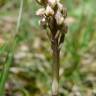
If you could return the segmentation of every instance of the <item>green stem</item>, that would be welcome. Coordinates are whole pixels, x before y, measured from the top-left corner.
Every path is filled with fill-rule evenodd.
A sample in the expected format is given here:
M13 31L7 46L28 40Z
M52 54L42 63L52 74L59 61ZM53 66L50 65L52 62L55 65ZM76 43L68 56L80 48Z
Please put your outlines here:
M0 80L0 96L4 96L4 93L5 85L8 75L11 64L13 55L12 53L8 53L9 56L8 57L7 63L4 65L4 71L3 69L2 74Z
M52 44L53 56L53 60L54 60L52 68L53 74L52 87L52 96L59 96L59 72L60 62L59 58L60 60L59 53L60 55L58 43L58 39L55 39L54 35L52 39Z

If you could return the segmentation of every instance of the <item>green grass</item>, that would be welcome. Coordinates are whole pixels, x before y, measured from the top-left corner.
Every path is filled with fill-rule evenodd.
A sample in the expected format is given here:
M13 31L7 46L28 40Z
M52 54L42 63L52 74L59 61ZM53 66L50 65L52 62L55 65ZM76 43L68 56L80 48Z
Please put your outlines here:
M40 27L38 23L38 19L40 19L35 16L35 12L39 7L41 7L36 4L35 0L28 0L24 1L23 12L22 11L22 5L20 8L20 1L18 0L11 0L12 2L9 0L4 4L4 6L0 8L0 35L5 41L5 42L2 47L0 44L0 96L6 92L5 84L9 84L10 80L13 83L14 87L10 88L9 86L9 88L13 95L19 92L22 93L23 91L18 89L24 89L24 92L30 96L40 96L48 94L50 95L51 81L51 68L52 60L50 44L46 35L46 31L41 31ZM62 46L61 59L61 76L60 85L62 85L62 87L60 91L61 96L64 96L64 93L68 94L65 96L71 96L69 95L73 92L69 92L66 88L66 91L63 86L63 85L68 87L71 91L73 87L76 86L82 91L82 96L86 96L86 91L89 90L96 89L95 84L95 82L91 81L93 88L86 86L85 81L87 81L87 78L91 78L90 75L94 78L95 78L94 74L96 73L94 65L96 63L95 56L95 52L96 46L95 42L96 36L96 27L95 29L96 23L96 14L95 10L96 10L95 4L96 0L61 0L64 1L64 2L68 9L68 15L74 22L71 24L69 24L69 30L67 35L66 36L65 42ZM8 22L9 25L14 26L11 28L12 32L7 32L6 21L7 20L5 20L7 16L14 18L14 22L12 21L13 23ZM15 57L18 53L22 54L23 51L26 57L22 57L17 60ZM21 50L23 50L27 49L24 47L28 48L26 52ZM87 57L90 62L85 61ZM11 5L7 8L5 7L9 5L7 4ZM19 91L14 92L15 89ZM24 48L26 49L22 49L22 45ZM18 17L18 13L19 11L19 15ZM16 36L14 35L16 32ZM6 30L2 29L5 28ZM14 70L11 69L13 68Z
M17 35L19 30L21 20L23 5L23 0L21 0L20 9L17 23L16 31L15 35L16 33L16 35L12 42L12 46L8 47L10 46L7 46L8 50L8 51L5 63L1 74L0 81L0 95L2 96L6 96L3 94L5 94L4 90L5 92L5 86L9 73L10 68L12 65L13 58L15 49L17 45L18 41ZM14 41L14 39L15 39L15 40Z

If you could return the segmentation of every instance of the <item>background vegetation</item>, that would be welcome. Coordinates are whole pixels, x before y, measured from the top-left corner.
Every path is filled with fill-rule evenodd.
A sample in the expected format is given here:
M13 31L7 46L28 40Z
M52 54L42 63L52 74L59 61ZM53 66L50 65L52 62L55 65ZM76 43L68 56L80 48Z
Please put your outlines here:
M35 15L36 10L40 7L35 1L36 0L24 0L23 10L18 32L16 30L16 25L18 20L18 16L20 9L20 0L0 0L0 89L2 85L3 87L4 81L4 73L6 76L5 80L6 79L8 74L5 74L9 67L10 67L9 73L10 73L6 82L5 86L5 90L6 96L49 96L50 94L52 69L51 71L52 59L51 52L50 43L47 36L45 31L41 29L38 22L39 18ZM62 46L61 55L60 81L60 96L95 96L96 94L96 11L96 0L61 0L66 6L68 10L68 17L66 21L67 21L69 28L68 34L66 35L65 42Z

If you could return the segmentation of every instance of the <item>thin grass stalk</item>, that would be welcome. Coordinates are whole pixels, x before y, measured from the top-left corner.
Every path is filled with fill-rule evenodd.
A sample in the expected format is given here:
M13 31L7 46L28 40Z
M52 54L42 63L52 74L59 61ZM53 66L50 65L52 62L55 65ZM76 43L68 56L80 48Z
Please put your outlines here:
M5 91L4 93L5 88L5 84L9 74L10 67L11 67L14 54L14 51L17 45L18 40L17 35L17 33L19 30L21 20L23 5L23 0L21 0L20 7L19 14L17 22L16 30L15 39L14 37L15 41L15 43L13 39L12 46L13 47L9 48L8 55L6 59L6 64L4 64L4 68L1 75L0 76L1 77L0 80L0 96L5 96Z
M6 64L4 64L4 68L1 75L0 82L0 96L5 96L4 93L5 95L4 89L5 91L5 84L8 77L10 68L12 63L13 57L13 51L10 52L9 50L6 60Z

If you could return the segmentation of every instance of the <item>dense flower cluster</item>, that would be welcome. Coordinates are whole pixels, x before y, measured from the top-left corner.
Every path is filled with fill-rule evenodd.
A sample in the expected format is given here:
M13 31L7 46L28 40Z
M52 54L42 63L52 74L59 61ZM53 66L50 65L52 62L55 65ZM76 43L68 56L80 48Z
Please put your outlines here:
M65 7L60 3L60 0L35 0L43 7L39 9L36 13L36 15L40 16L41 18L40 23L41 25L44 29L49 28L51 32L51 35L54 35L58 40L58 44L61 44L64 40L65 33L67 32L67 27L65 23L65 20L67 16L67 11Z
M60 64L59 60L60 56L59 58L60 50L60 45L64 42L64 38L67 31L67 27L65 23L65 20L67 16L67 11L65 7L60 3L60 0L35 0L43 7L39 9L36 13L36 15L41 17L40 23L43 28L47 30L48 29L51 31L48 31L48 35L50 38L51 44L53 55L53 64L52 68L53 72L52 72L53 74L52 79L53 77L52 84L52 96L59 96L59 70Z

